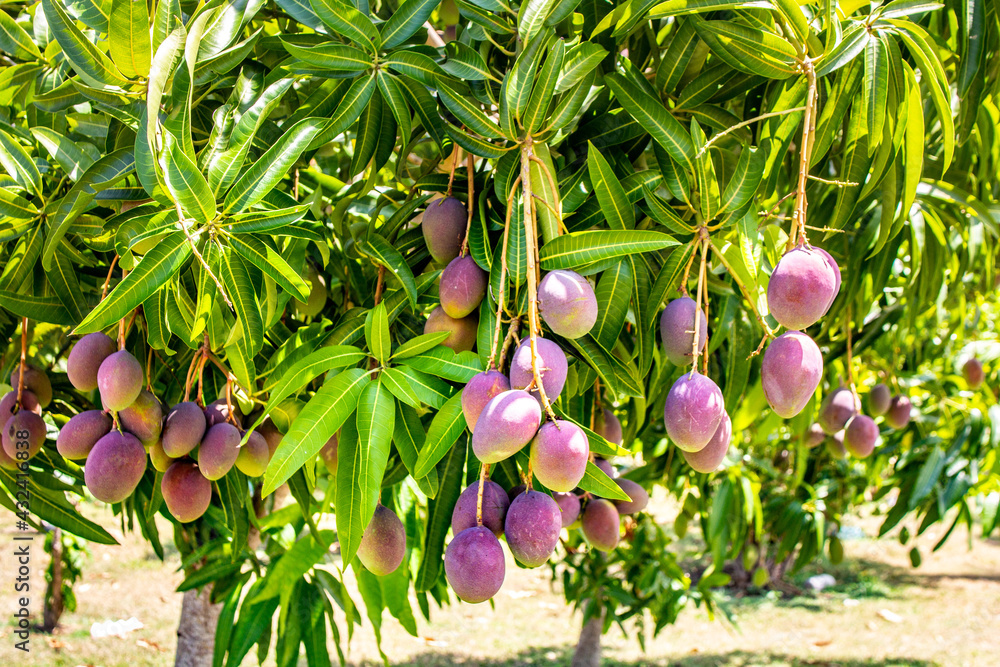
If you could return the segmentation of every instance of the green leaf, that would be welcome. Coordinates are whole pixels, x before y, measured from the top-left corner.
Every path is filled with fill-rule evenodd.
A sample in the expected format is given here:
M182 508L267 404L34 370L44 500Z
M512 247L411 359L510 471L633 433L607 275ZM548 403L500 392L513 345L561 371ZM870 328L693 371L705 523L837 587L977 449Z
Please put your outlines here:
M588 141L587 164L593 190L609 227L619 230L629 230L635 228L635 217L634 210L626 195L621 183L615 174L611 166L600 152Z
M31 487L30 513L81 538L100 544L117 545L117 541L102 527L82 516L67 500L63 491L49 489L34 483ZM6 469L0 469L0 479L11 494L18 498L23 496L24 489L19 485L14 473Z
M647 18L653 19L697 13L704 13L732 9L749 9L753 8L768 9L774 9L774 5L767 0L668 0L654 6L649 12Z
M283 39L281 44L290 54L299 60L320 68L343 72L362 72L369 69L373 66L372 57L364 51L351 46L335 43L316 44L307 46L298 45Z
M631 117L635 119L672 158L683 165L689 171L693 170L694 149L689 134L684 128L667 110L662 103L652 97L618 73L605 76L605 81L617 100Z
M71 180L76 181L80 179L85 171L94 163L95 159L83 151L73 142L61 134L47 127L33 127L30 132L40 144L47 150L49 154L67 174Z
M520 7L517 20L519 38L525 44L530 44L532 40L543 28L549 15L557 3L557 0L525 0Z
M389 244L382 236L373 233L366 239L359 239L358 244L358 249L389 270L399 281L414 311L417 309L417 292L416 283L412 271L400 252Z
M438 95L443 104L463 123L470 129L489 139L500 139L504 137L497 126L490 120L486 116L476 105L472 104L466 96L461 95L442 80L438 81Z
M191 248L182 232L178 231L166 236L145 255L131 272L89 314L76 328L75 333L82 334L103 330L127 316L134 308L142 303L176 274L190 255Z
M416 33L428 19L438 4L438 0L404 0L392 14L389 19L382 24L380 31L383 49L389 50L403 43Z
M381 39L377 29L369 17L353 7L338 0L309 0L316 14L334 33L343 35L352 41L366 47L371 53L375 53L381 45Z
M875 39L862 24L853 23L844 33L841 41L818 62L815 74L819 77L825 76L848 64L864 51L870 40Z
M415 410L402 402L396 404L396 415L394 426L393 442L404 465L413 477L419 450L423 447L426 436L423 426ZM422 491L431 498L436 497L438 490L438 476L436 467L426 477L414 478Z
M595 69L607 55L607 50L595 43L585 41L572 48L566 53L555 90L556 93L561 93L573 88Z
M760 185L763 174L765 159L764 151L745 147L741 151L735 170L727 183L722 198L719 214L737 211L747 204L752 201Z
M73 319L60 300L56 297L48 297L17 293L6 290L0 290L0 301L3 305L2 307L20 317L25 317L32 320L62 325L73 325Z
M634 282L630 264L627 260L621 260L602 274L595 291L598 307L598 317L589 334L608 352L614 348L625 322Z
M166 187L174 200L178 203L185 214L199 223L205 224L216 216L216 201L207 181L196 165L183 150L179 141L168 138L166 142L166 148L161 158L161 166Z
M320 375L334 369L344 368L356 364L364 359L366 355L354 346L344 345L331 345L312 352L296 362L275 381L272 387L264 386L270 391L268 401L254 425L254 429L284 400L300 390L308 383Z
M468 450L468 439L461 434L459 442L452 447L437 470L440 481L440 488L436 497L428 503L428 516L423 545L423 557L414 584L416 591L428 591L436 585L439 579L445 537L450 527L452 513L462 488L463 476Z
M44 268L49 268L54 254L60 243L74 221L90 204L99 192L119 182L135 169L135 160L131 149L124 148L105 155L91 166L60 202L56 210L49 218L50 230L43 253L42 261Z
M147 77L150 70L152 50L150 40L150 27L148 10L146 0L111 0L111 7L109 19L109 48L112 59L121 73L128 77Z
M230 249L222 255L220 264L221 272L220 278L224 285L235 310L243 336L243 341L250 354L247 360L248 364L260 349L263 343L263 325L253 285L246 267L239 255Z
M547 271L559 269L570 269L593 263L627 255L664 249L679 244L674 238L662 232L650 230L634 230L616 231L596 230L576 232L562 235L543 245L539 252L542 268Z
M271 278L286 291L304 302L308 297L310 289L302 278L271 245L263 242L253 236L247 235L230 235L228 239L229 247L257 267L266 275Z
M275 185L283 179L302 153L319 133L325 122L322 118L307 118L289 129L255 162L243 172L225 198L224 212L243 211L260 201Z
M414 473L417 478L422 477L428 474L454 445L466 428L466 423L461 404L461 392L451 397L440 409L433 419L428 429L425 443L419 454Z
M727 21L705 21L699 18L693 18L696 30L715 55L734 69L745 73L777 79L783 79L795 74L797 53L791 44L770 32Z
M42 196L42 190L41 175L36 164L23 147L8 134L0 128L0 161L10 177L23 187L31 190L37 195Z
M312 134L312 139L308 146L309 150L316 149L332 140L355 123L370 100L377 87L376 78L372 76L363 76L354 81L343 97L336 110L321 128L320 132ZM306 123L315 124L319 119L307 119L300 122L299 125Z
M391 342L388 317L384 303L380 303L368 313L365 323L365 338L370 351L381 366L386 364L391 352Z
M0 216L22 220L31 220L39 214L38 209L30 202L4 188L0 188Z
M357 438L346 427L339 442L336 501L337 531L344 563L350 563L356 552L363 534L375 511L388 458L394 426L395 412L395 403L391 394L379 381L368 383L361 392L357 408L356 422Z
M82 77L87 84L96 88L102 88L109 85L122 87L128 85L128 80L121 75L107 55L99 50L76 26L60 5L58 0L42 0L41 4L49 28L76 72Z
M388 386L395 396L415 408L420 408L425 404L438 410L455 394L453 387L443 380L406 366L393 367L384 370Z
M863 99L866 109L869 137L881 137L883 127L887 113L889 78L889 56L887 47L881 35L869 40L865 50L865 68L863 84ZM869 153L873 153L877 145L874 141L869 143Z
M412 132L412 125L409 107L406 101L402 90L394 77L380 70L377 75L377 84L384 103L389 107L396 121L400 131L400 136L407 141Z
M896 20L889 20L897 29L896 33L903 39L922 72L921 82L927 85L942 127L941 132L944 148L942 170L947 170L953 158L955 142L955 130L950 101L951 95L947 77L940 60L930 45L930 36L921 28L912 22Z
M79 322L84 318L89 307L83 291L77 278L76 271L72 261L60 252L55 252L51 268L45 271L50 286L67 310L74 322Z
M290 587L289 583L298 581L326 555L334 538L334 531L325 530L319 532L319 535L307 534L297 540L268 570L262 588L251 600L255 605L271 598L288 596ZM239 628L242 623L245 610L241 610ZM323 541L317 541L319 536Z
M476 81L488 79L492 76L482 56L474 49L469 46L458 41L450 41L445 44L446 61L440 64L442 69L458 79L468 81Z
M36 44L18 23L5 11L0 18L0 50L17 59L22 60L41 59L42 56Z
M264 477L263 495L267 496L287 480L308 461L314 457L333 434L337 432L357 408L359 398L364 388L370 381L369 373L360 369L349 369L326 381L302 410L292 424L273 455Z
M392 355L392 359L399 360L415 356L427 351L435 347L444 341L450 334L451 332L444 331L418 335L398 347Z
M430 350L401 360L403 364L434 376L440 377L455 382L467 382L478 373L483 371L483 366L477 355L471 352L456 353L449 348L442 346L437 346Z
M562 40L557 40L546 57L545 63L534 84L528 103L522 116L522 124L530 133L543 127L550 107L565 55L565 48ZM521 6L526 6L528 2Z
M611 500L622 500L627 502L632 499L603 471L594 463L594 462L588 461L584 476L579 484L580 488L593 494L597 497L604 498Z

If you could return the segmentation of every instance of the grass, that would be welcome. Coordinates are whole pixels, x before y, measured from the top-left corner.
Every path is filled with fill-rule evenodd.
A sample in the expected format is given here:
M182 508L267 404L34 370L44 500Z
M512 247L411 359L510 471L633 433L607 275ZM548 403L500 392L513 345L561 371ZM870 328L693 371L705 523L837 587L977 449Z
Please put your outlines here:
M656 638L646 636L646 652L641 651L632 626L627 637L616 628L603 638L605 665L623 667L658 665L681 667L898 667L954 667L1000 665L995 643L1000 624L1000 542L976 540L971 553L959 535L936 554L929 551L940 534L920 537L925 561L920 569L909 568L906 548L894 540L859 539L845 542L846 560L838 566L820 562L792 578L800 586L808 576L821 572L833 574L838 584L821 592L784 600L774 592L725 600L734 623L708 618L704 611L691 608ZM139 537L117 535L123 544L117 547L92 546L77 590L79 610L66 616L54 636L33 635L32 654L14 651L9 620L0 625L0 664L30 667L158 667L171 665L181 596L173 592L180 580L177 553L168 548L166 564L155 558ZM493 667L524 665L568 665L580 624L542 569L525 570L508 563L507 580L493 607L454 604L432 612L431 622L418 621L419 637L411 637L386 614L382 646L394 664L427 667L458 665ZM382 664L368 620L356 631L347 657L351 665L370 667ZM92 622L137 617L145 627L123 638L91 639ZM14 566L8 550L0 550L0 572L11 572ZM42 566L36 565L32 590L42 591ZM114 520L100 511L94 515L114 533ZM858 524L874 535L876 523L866 520ZM40 599L33 598L32 609L40 610ZM257 664L251 657L243 665Z

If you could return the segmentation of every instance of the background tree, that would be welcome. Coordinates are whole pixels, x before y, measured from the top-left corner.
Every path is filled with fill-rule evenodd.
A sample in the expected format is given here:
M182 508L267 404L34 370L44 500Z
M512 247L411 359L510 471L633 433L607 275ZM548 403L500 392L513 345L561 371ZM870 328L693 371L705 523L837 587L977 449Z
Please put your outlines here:
M827 553L836 560L840 518L867 497L899 494L882 531L910 522L916 533L941 520L996 531L997 452L997 123L997 12L994 3L838 3L544 0L513 6L497 0L162 2L45 0L0 11L1 74L0 329L13 341L2 370L30 362L52 380L44 418L51 433L115 397L113 441L46 443L20 470L31 469L31 517L88 540L113 544L112 536L71 505L89 489L164 555L154 515L170 518L186 572L177 664L237 664L252 650L292 665L303 646L310 664L326 663L329 637L339 653L364 612L378 634L384 609L415 634L411 587L423 615L451 599L443 554L459 493L478 480L545 491L526 449L480 466L461 388L488 369L521 376L539 398L538 418L573 423L586 435L590 456L578 484L587 541L572 526L556 550L554 570L590 630L580 658L597 659L596 629L636 620L659 632L690 600L714 608L711 589L729 583L787 588L785 573ZM829 252L844 282L807 333L823 353L823 373L788 420L770 409L759 356L782 330L767 291L784 251L816 245ZM672 385L695 369L716 383L732 435L717 474L696 473L661 419ZM877 380L914 403L913 420L881 421L881 444L864 460L808 439L825 395L842 386L874 416L868 397ZM665 487L681 505L676 533L695 522L705 539L707 566L692 577L677 565L665 530L639 512L599 541L586 512L636 498L624 480ZM539 281L559 269L585 277L596 308L561 319L539 302ZM664 304L691 293L692 349L673 358L656 332ZM406 537L398 568L371 558L362 536L385 507L402 522L385 530ZM66 356L78 335L101 333L85 356L114 378L107 386L81 384ZM23 372L12 378L11 412L29 411L38 386ZM139 452L133 486L111 472L105 450ZM205 429L166 438L165 406L191 424L209 408ZM18 513L16 461L4 461L0 502ZM561 390L545 385L562 354L568 361ZM362 604L351 598L340 574L355 567ZM973 355L985 364L985 379L959 373ZM338 570L320 568L335 543L343 559ZM599 466L597 458L629 457L628 470ZM488 519L476 497L473 529Z

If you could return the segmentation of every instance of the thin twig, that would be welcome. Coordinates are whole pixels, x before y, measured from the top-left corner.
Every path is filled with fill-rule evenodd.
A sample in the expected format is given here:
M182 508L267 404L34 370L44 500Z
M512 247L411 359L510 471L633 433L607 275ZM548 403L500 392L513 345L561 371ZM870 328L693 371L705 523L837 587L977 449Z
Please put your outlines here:
M800 160L795 209L786 247L786 251L791 250L794 245L808 243L803 225L805 225L808 204L806 190L815 130L814 119L817 101L817 81L815 71L812 62L809 58L802 58L801 67L807 79L807 95L800 150Z
M22 406L22 399L24 388L24 379L26 371L26 363L28 344L28 317L23 317L22 322L21 349L16 398L15 403L15 412L20 410Z
M701 156L709 149L711 145L724 136L741 128L767 118L791 114L804 111L807 107L797 107L791 109L766 113L749 119L727 128L709 139L696 154L696 158Z
M842 187L852 187L860 185L859 183L850 181L843 181L830 179L826 179L813 175L807 175L808 179L822 183Z
M476 520L477 526L483 526L482 515L482 508L485 482L488 476L490 467L490 463L484 463L481 467L478 489L477 490L477 499Z
M500 333L502 325L501 317L503 310L505 299L507 276L506 255L514 197L518 185L522 180L520 174L512 184L507 201L503 239L501 250L501 268L499 290L497 297L496 323L490 355L486 368L495 368L494 363L500 342Z
M235 313L235 310L227 295L222 283L214 274L206 261L198 249L184 222L183 214L179 203L175 205L178 213L178 223L188 242L191 247L193 253L202 265L204 269L212 279L224 301L231 311ZM225 230L220 230L225 234Z
M537 262L537 231L534 206L532 198L532 185L530 171L532 148L532 138L529 134L522 145L521 154L523 217L526 239L529 329L531 352L531 361L533 378L529 388L533 385L538 391L542 406L552 421L556 419L543 385L540 371L537 341L541 332L537 289L539 280Z
M465 233L459 253L462 258L466 255L468 248L468 241L471 230L471 226L474 213L475 203L474 168L474 157L471 153L467 155L467 178L468 184L467 213L467 224Z
M107 295L111 277L119 258L119 255L115 254L111 264L105 281L102 287L102 293L101 300L103 300Z

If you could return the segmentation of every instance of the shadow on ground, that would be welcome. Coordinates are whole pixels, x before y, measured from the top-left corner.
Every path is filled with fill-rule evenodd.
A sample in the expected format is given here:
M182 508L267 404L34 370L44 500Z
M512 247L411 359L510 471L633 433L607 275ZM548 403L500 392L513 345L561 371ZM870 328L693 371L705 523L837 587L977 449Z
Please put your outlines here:
M622 661L611 658L602 660L601 667L645 667L649 666L666 667L936 667L940 664L922 659L901 657L864 660L831 657L811 659L767 652L753 653L735 651L722 654L699 654L648 660ZM442 667L453 665L468 667L514 667L542 665L563 666L570 664L572 649L568 647L543 647L526 650L514 656L495 660L476 658L445 652L428 652L415 656L409 661L393 663L394 667ZM358 667L380 667L383 663L364 661Z

